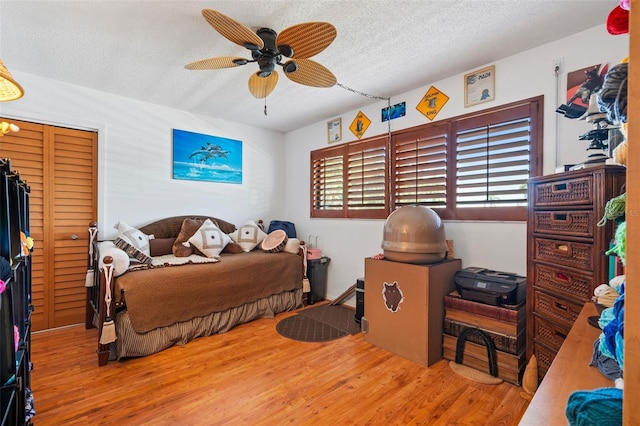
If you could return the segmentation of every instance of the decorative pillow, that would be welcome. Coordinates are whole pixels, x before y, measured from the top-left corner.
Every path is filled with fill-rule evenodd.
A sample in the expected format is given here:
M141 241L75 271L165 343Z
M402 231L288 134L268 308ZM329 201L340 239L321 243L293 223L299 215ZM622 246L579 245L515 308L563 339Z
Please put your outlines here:
M188 241L200 227L203 222L199 220L187 218L183 220L180 231L173 244L172 248L173 254L177 257L188 257L195 252Z
M114 227L118 232L118 237L148 256L150 255L149 242L149 236L145 234L139 230L130 226L125 223L119 221Z
M173 244L177 238L155 238L149 240L150 254L151 257L173 254L172 251Z
M225 247L222 252L223 253L235 254L244 253L244 251L242 247L238 244L232 241L230 241Z
M118 237L112 242L119 248L123 250L131 257L142 263L151 264L153 259L123 239Z
M100 270L104 265L104 258L108 256L112 257L113 272L115 277L121 275L126 272L130 265L130 259L127 253L118 247L111 241L103 241L98 244L100 254L99 265L98 264Z
M241 246L244 252L248 252L252 250L263 241L267 234L258 227L254 221L249 221L238 229L231 233L229 235L233 241Z
M230 237L219 229L211 220L207 219L188 241L207 257L218 257L227 244L231 241Z
M300 240L296 238L288 238L284 248L284 251L289 253L298 254L300 246Z
M271 253L281 252L287 244L288 238L285 231L280 229L278 229L269 233L262 242L261 247L264 251Z

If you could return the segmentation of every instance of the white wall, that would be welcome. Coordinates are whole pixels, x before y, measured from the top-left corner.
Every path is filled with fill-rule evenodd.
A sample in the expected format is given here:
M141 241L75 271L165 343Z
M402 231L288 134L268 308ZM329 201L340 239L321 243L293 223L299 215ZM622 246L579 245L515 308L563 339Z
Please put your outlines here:
M553 173L557 164L574 164L586 160L588 143L576 138L591 129L590 125L582 121L568 119L556 113L556 108L566 100L566 73L601 63L615 64L628 54L628 36L610 36L603 25L490 64L479 64L476 70L488 65L495 65L496 79L496 97L494 101L464 109L463 79L464 73L436 82L426 82L422 88L393 97L390 104L406 101L407 116L391 121L392 131L424 124L430 122L414 108L432 85L451 98L434 120L435 121L544 94L544 174ZM364 258L380 253L384 220L311 219L309 209L309 183L310 151L327 147L326 122L336 117L326 117L326 120L286 134L287 167L285 177L287 218L295 223L299 234L304 239L309 235L318 236L319 246L331 260L328 270L328 298L333 300L364 274ZM464 266L479 266L526 275L526 222L473 222L445 221L446 237L455 241L455 255L462 260ZM364 138L387 132L387 123L380 122L380 109L387 106L386 101L379 101L360 110L373 121ZM354 110L341 114L343 142L357 140L348 128L359 110ZM555 58L563 58L565 72L557 80L552 71L552 63ZM354 88L357 82L339 82Z
M239 226L249 219L268 221L282 216L284 203L281 184L284 178L284 138L283 134L194 114L39 77L13 70L14 77L25 89L25 97L13 102L0 104L0 116L78 128L97 129L99 140L98 219L100 236L104 238L114 237L116 233L112 226L120 220L134 226L142 226L154 220L173 215L204 214L221 218ZM172 179L172 132L174 128L239 140L243 142L243 184L231 184L177 180Z
M309 152L327 146L326 120L291 132L286 135L155 105L59 82L12 70L13 75L25 89L26 95L17 101L0 104L0 115L21 119L99 130L99 221L101 236L108 238L116 235L111 226L119 220L138 226L169 215L192 214L210 214L240 225L249 219L281 219L295 222L299 237L318 236L319 245L332 260L328 269L328 298L335 298L364 274L364 258L381 251L383 220L309 219ZM451 98L434 121L539 95L544 95L544 173L553 173L556 164L581 162L587 156L586 143L576 138L591 128L585 122L567 119L554 112L566 88L566 72L605 62L615 64L628 53L628 36L609 36L604 25L496 62L496 97L494 101L469 108L463 108L463 73L435 82L425 82L422 88L393 97L392 104L407 101L407 116L391 121L392 131L423 124L429 121L414 108L431 84ZM172 180L172 128L204 133L243 141L243 183L239 185L176 180ZM526 274L526 224L522 222L508 223L447 221L445 225L448 238L455 240L456 256L462 259L464 266L478 266ZM361 109L373 122L364 137L386 133L388 124L380 122L380 110L387 102L380 101ZM342 113L344 143L355 140L348 127L358 110ZM552 71L552 61L564 57L564 73L557 82ZM339 81L358 90L357 82Z

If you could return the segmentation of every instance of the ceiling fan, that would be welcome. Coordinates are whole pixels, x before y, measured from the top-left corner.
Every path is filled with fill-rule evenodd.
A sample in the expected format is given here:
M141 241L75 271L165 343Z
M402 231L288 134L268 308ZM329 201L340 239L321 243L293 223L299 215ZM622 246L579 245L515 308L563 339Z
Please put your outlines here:
M250 93L257 98L266 98L274 89L278 81L278 74L275 70L276 66L281 66L285 76L297 83L314 87L333 87L336 83L336 78L330 70L309 58L321 52L331 44L337 35L336 29L332 24L324 22L311 22L298 24L285 29L279 33L269 28L260 28L254 33L251 29L223 14L211 9L203 9L202 14L209 24L223 36L232 42L248 49L251 54L251 59L234 56L215 57L186 64L185 68L192 70L204 70L228 68L240 66L253 62L258 64L259 70L249 78L248 85Z

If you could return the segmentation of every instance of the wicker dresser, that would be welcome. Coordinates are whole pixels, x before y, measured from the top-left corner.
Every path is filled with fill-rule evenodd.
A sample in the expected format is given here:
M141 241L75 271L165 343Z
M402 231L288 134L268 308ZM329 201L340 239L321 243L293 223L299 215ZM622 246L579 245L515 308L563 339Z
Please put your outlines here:
M585 303L590 300L595 287L609 280L609 256L605 255L613 235L615 223L609 222L603 227L595 226L603 215L606 202L621 193L625 182L625 167L603 165L585 169L533 178L529 180L528 244L527 299L527 359L535 353L538 363L539 379L543 378L550 365Z

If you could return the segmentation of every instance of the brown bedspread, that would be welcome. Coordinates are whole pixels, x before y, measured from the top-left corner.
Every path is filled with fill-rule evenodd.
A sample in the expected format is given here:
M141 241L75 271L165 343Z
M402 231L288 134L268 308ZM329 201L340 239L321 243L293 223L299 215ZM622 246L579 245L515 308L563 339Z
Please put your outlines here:
M140 334L161 327L207 315L213 312L220 311L278 293L302 287L302 259L299 255L286 252L268 253L258 250L247 253L235 254L222 254L219 262L215 263L172 266L127 272L116 279L116 299L124 291L127 309L134 330Z

